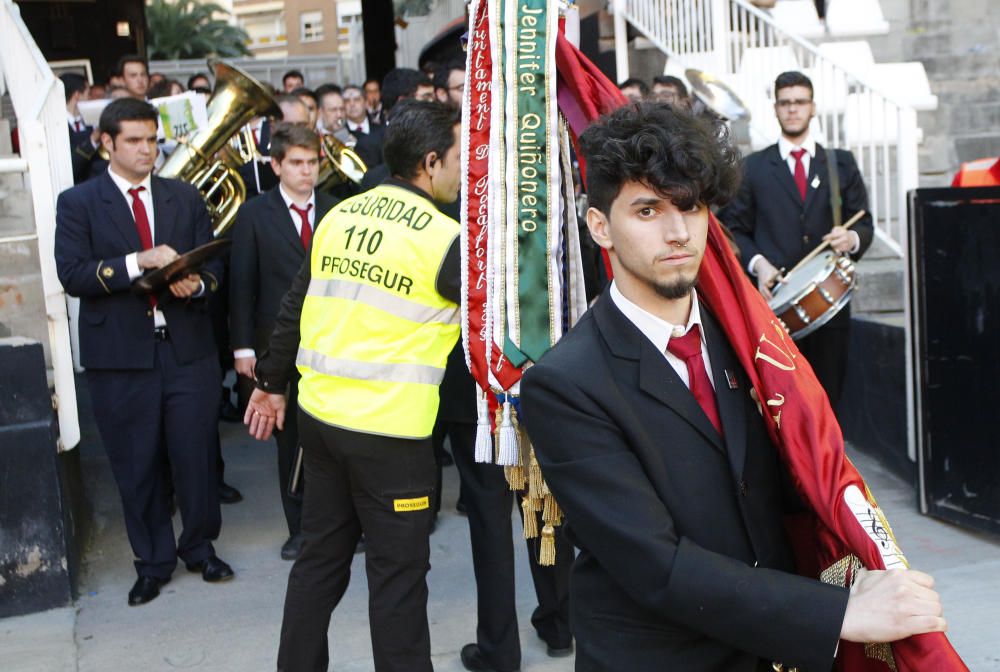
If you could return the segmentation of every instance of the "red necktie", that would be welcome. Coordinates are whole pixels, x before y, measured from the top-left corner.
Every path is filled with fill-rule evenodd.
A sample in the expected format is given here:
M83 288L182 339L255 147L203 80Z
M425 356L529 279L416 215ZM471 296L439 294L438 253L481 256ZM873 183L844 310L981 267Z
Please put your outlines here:
M294 204L290 204L290 208L298 214L301 220L300 237L302 242L303 248L307 250L312 236L312 230L309 221L308 214L313 205L310 202L305 209L300 208Z
M79 119L75 119L74 122L75 131L79 133L82 129L82 125Z
M805 200L807 188L806 178L806 174L802 158L805 154L806 150L799 148L790 153L795 158L794 180L803 201Z
M142 186L138 186L127 190L132 199L131 205L137 230L143 250L148 250L153 246L152 235L146 210L142 201L139 196L140 192L146 189ZM155 309L156 303L156 297L150 294L150 303Z
M689 376L689 387L691 392L712 424L721 436L723 433L721 421L718 411L714 390L708 377L702 354L701 340L699 327L695 323L686 335L669 338L667 350L685 362Z

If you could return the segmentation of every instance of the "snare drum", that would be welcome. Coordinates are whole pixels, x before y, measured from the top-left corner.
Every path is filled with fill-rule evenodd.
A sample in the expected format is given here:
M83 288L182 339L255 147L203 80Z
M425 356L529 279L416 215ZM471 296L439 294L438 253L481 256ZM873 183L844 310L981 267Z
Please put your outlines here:
M815 257L775 286L769 305L793 339L802 338L827 323L849 302L857 281L855 268L849 257L829 251Z

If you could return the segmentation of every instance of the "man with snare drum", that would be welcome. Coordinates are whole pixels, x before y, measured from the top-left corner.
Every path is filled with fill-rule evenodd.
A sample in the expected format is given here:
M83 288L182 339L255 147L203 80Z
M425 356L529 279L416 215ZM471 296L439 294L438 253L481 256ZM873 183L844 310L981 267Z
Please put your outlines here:
M776 284L785 280L784 273L791 270L814 248L825 241L832 250L858 260L871 243L873 235L872 217L867 212L849 229L840 224L868 208L867 191L853 156L849 151L824 149L810 134L810 122L815 113L812 82L800 72L784 72L775 81L775 113L782 131L777 143L747 157L744 163L744 178L736 198L719 214L719 218L732 232L741 252L741 261L766 299L771 300ZM821 327L795 342L811 365L834 406L842 393L849 339L850 309L847 305ZM840 220L836 223L830 184L839 183Z

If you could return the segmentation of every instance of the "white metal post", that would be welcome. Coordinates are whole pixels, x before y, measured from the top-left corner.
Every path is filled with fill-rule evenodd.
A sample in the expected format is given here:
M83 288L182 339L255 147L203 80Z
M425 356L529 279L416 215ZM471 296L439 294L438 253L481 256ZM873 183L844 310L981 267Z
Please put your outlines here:
M613 6L614 16L614 31L616 63L616 76L618 81L615 83L620 83L629 77L628 51L627 34L627 27L625 15L627 0L614 0Z

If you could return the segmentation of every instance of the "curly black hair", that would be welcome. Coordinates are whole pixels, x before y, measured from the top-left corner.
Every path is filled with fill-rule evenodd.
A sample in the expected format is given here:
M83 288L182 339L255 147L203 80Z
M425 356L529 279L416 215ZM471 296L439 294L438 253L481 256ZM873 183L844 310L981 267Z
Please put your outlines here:
M640 102L621 107L592 124L580 137L581 150L586 161L586 186L590 206L609 216L612 203L626 182L634 181L646 184L663 197L669 198L679 209L686 210L698 203L723 206L736 194L741 177L740 154L731 144L727 127L721 122L692 114L663 103Z

